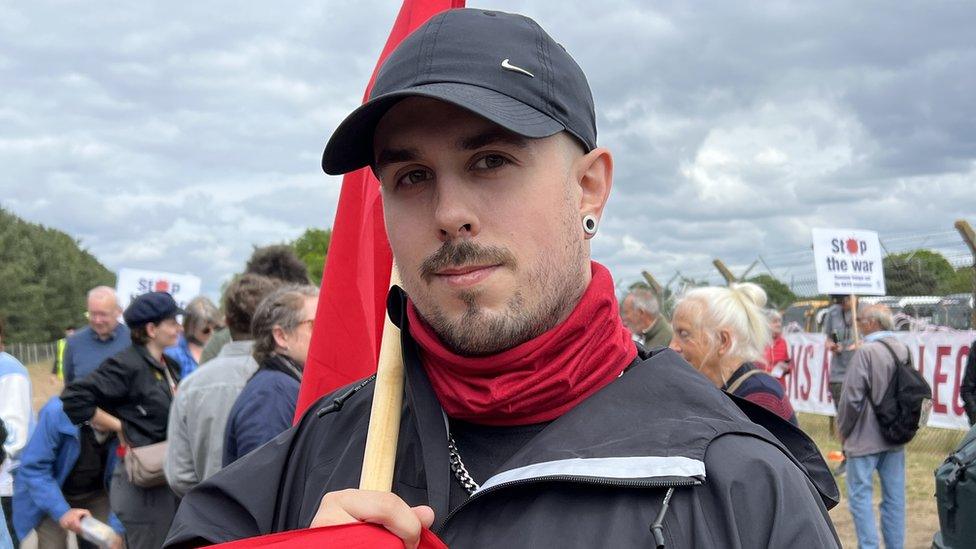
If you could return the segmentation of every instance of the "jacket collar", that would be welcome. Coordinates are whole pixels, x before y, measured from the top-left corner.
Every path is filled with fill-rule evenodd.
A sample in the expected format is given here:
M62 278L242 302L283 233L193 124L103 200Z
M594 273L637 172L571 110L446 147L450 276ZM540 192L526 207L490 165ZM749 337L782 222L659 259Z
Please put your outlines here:
M164 372L163 367L168 368L170 374L173 378L174 382L178 382L180 378L179 374L180 370L179 364L169 356L164 353L162 356L163 362L158 362L148 351L144 345L133 345L130 347L136 353L143 358L146 363L160 373Z

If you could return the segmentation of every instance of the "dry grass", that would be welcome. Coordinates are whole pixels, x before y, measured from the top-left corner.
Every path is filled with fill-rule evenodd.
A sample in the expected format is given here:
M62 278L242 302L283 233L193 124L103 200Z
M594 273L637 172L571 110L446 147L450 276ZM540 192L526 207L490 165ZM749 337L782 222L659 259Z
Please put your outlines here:
M934 494L935 490L934 471L963 438L966 432L925 427L908 446L906 457L907 480L906 485L906 548L919 549L931 547L933 535L939 530L938 518ZM810 414L798 414L801 426L817 443L825 455L830 451L841 450L838 441L829 435L829 421L827 417ZM838 482L843 500L830 513L844 547L858 547L852 519L846 504L846 484L842 478ZM880 501L880 485L875 478L874 502L877 516L877 508Z

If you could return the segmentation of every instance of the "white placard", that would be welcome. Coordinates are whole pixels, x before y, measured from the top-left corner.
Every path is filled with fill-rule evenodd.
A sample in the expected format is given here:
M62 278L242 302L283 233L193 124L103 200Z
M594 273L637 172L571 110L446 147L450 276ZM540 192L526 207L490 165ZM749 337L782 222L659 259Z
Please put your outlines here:
M882 262L882 252L877 233L873 231L850 229L816 229L812 229L814 255L818 292L825 294L885 295L885 283Z
M909 348L915 368L919 370L931 387L933 394L933 408L929 418L928 426L952 429L967 430L969 426L960 395L960 386L971 344L976 337L976 331L954 331L913 332L897 332L897 339ZM783 335L787 342L791 359L792 371L782 378L794 410L832 416L835 412L828 387L829 369L834 355L826 350L826 335L821 333L787 333Z
M201 279L195 275L123 268L119 271L116 291L118 295L119 305L124 310L134 297L152 291L164 291L170 293L181 308L185 307L188 302L200 294Z

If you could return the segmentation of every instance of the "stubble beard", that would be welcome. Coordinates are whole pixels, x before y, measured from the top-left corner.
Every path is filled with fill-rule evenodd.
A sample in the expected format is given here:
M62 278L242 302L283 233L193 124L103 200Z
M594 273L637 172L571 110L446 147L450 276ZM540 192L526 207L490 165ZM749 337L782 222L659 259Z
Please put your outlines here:
M441 307L428 294L423 298L413 300L419 314L424 318L448 349L461 356L482 356L494 354L513 348L546 332L568 316L585 290L582 274L586 260L586 253L578 238L573 238L574 233L581 230L576 213L567 195L566 214L555 229L562 238L556 245L564 247L565 257L560 257L548 250L543 253L536 267L527 273L524 287L517 287L501 311L488 311L479 304L480 290L463 291L455 296L467 306L463 314L455 319L449 318ZM485 249L468 242L457 246L471 246L469 252L475 256ZM518 273L518 263L504 266ZM534 303L528 297L539 296ZM485 253L498 252L496 248Z

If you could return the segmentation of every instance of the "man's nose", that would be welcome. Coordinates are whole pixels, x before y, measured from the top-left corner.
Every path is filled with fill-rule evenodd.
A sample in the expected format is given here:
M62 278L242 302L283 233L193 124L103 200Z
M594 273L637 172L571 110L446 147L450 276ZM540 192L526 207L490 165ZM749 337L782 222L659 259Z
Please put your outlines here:
M442 179L438 185L434 217L441 241L447 241L457 238L472 237L477 235L481 229L480 220L473 205L477 203L474 193L459 181L448 179Z

